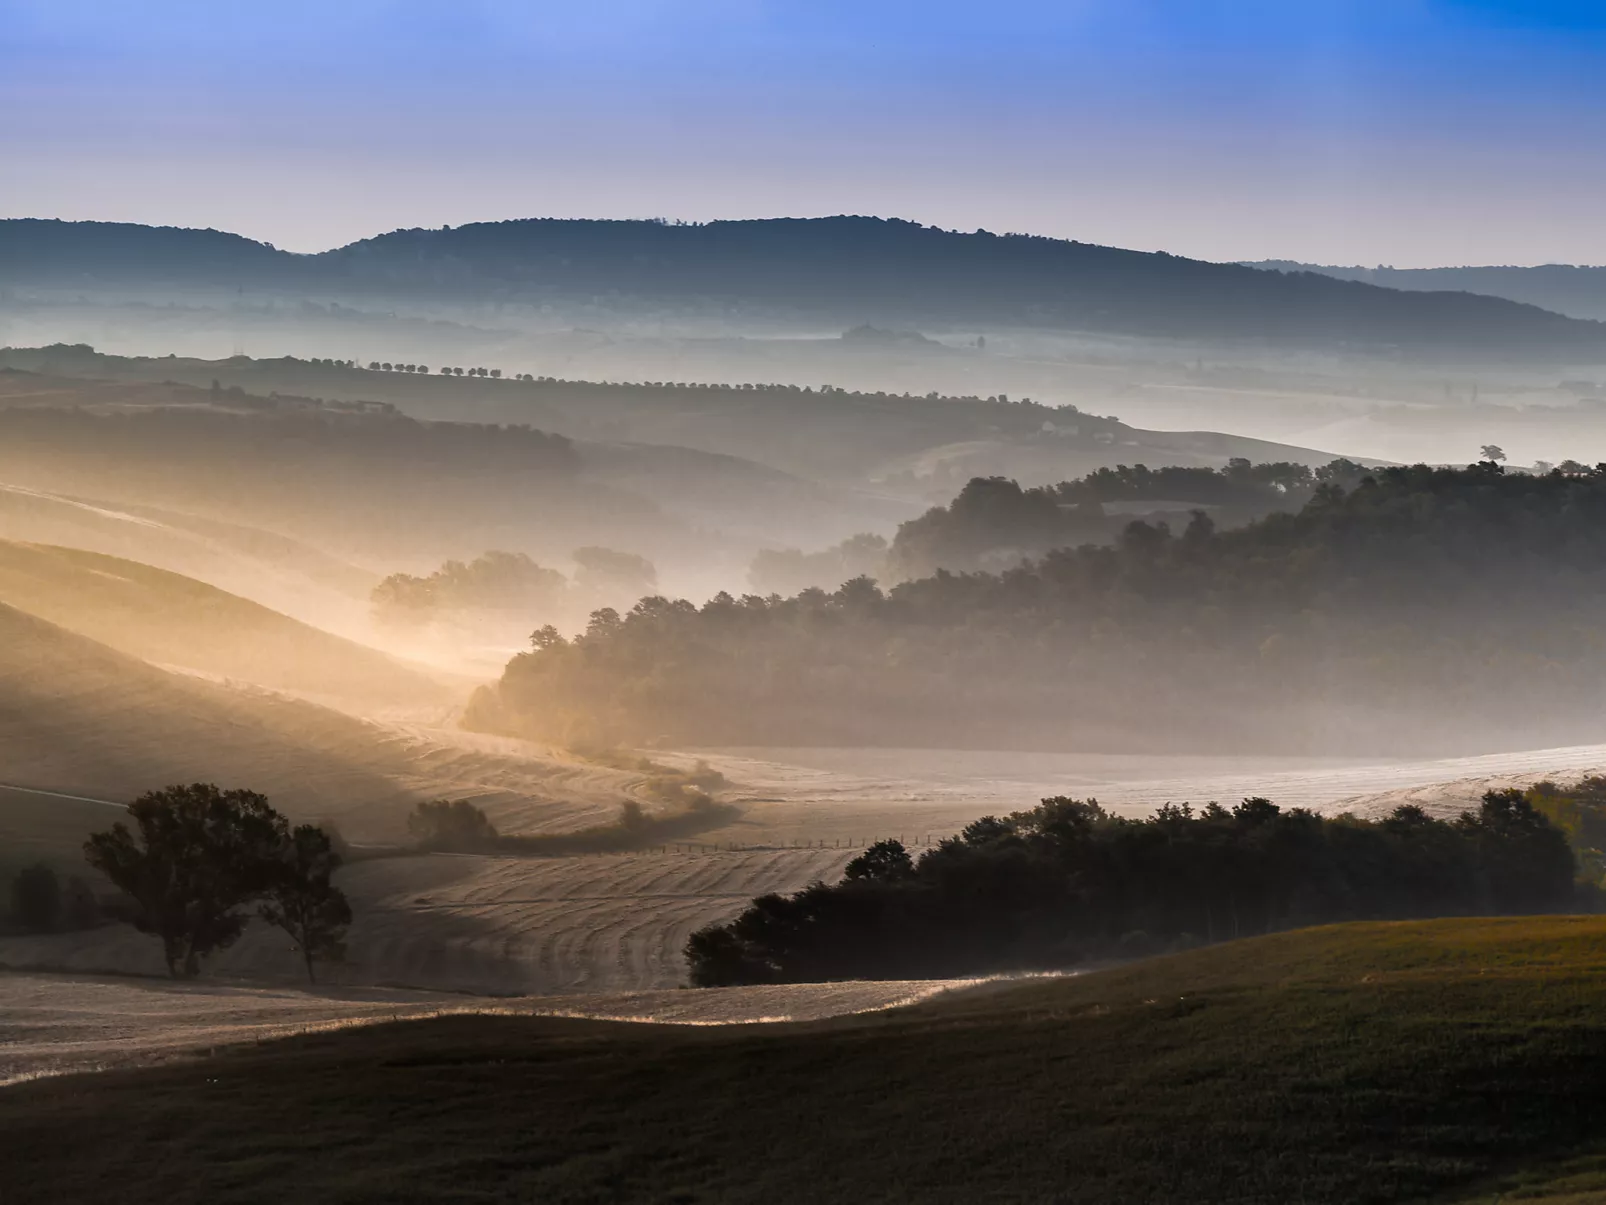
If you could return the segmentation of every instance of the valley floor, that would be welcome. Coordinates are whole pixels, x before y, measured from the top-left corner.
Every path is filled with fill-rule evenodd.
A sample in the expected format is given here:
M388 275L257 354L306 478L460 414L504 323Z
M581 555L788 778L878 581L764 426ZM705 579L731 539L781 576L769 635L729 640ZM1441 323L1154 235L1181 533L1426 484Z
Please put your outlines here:
M735 750L651 755L658 761L687 763L704 756L731 781L721 795L738 814L681 840L633 852L568 857L414 856L364 858L341 872L356 914L347 964L326 973L335 984L524 997L675 989L685 982L683 946L693 930L733 917L756 894L796 891L816 879L834 880L857 850L881 837L899 837L919 850L983 814L1025 809L1046 795L1096 796L1114 810L1143 814L1166 802L1234 801L1263 794L1284 805L1374 813L1410 801L1442 815L1472 806L1485 789L1606 768L1606 745L1456 759L1379 763L1233 758L1160 758L911 750ZM386 785L382 796L330 801L325 812L356 842L400 839L411 800L436 796L468 799L484 808L504 834L560 832L613 819L623 799L638 797L645 775L573 759L545 747L420 723L354 721L346 757ZM161 974L157 944L126 926L114 925L79 933L0 937L0 966L90 973ZM107 804L0 788L0 833L15 861L53 852L71 866L84 835L116 818ZM294 986L302 971L282 935L259 925L205 968L210 977Z

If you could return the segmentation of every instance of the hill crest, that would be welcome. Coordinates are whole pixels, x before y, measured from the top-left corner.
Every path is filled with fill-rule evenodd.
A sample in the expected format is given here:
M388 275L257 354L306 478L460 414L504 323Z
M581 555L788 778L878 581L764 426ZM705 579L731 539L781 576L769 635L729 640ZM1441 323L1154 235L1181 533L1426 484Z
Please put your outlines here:
M965 328L1006 325L1190 338L1252 338L1413 348L1568 351L1606 356L1606 328L1504 299L1457 293L1412 293L1306 272L1280 273L1026 234L960 233L900 219L844 217L749 219L690 224L649 221L535 218L390 232L314 255L297 255L213 231L19 219L0 222L0 268L18 283L81 284L86 277L125 283L197 285L552 302L599 299L621 309L714 303L773 318L783 316L840 326L944 324Z

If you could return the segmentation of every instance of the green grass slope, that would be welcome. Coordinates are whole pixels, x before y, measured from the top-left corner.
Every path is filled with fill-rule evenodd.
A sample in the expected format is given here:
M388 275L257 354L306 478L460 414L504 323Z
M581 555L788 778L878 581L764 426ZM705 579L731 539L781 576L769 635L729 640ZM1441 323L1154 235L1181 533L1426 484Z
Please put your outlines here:
M125 559L89 551L0 540L0 601L144 660L279 689L385 705L445 705L450 695L441 685L380 653L189 577Z
M986 990L897 1013L813 1025L688 1029L521 1018L454 1018L311 1036L167 1068L25 1084L0 1092L0 1178L12 1203L85 1199L225 1203L299 1198L318 1201L1163 1202L1381 1202L1473 1199L1526 1167L1571 1167L1606 1133L1606 919L1565 917L1352 925L1274 935L1082 977Z

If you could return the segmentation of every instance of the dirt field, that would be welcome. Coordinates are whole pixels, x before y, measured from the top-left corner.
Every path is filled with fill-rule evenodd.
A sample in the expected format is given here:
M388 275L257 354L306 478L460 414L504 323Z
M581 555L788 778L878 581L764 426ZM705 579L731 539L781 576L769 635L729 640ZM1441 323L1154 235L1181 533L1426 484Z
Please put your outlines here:
M797 890L816 878L835 878L851 850L776 850L751 852L633 854L552 859L439 855L365 861L344 869L341 880L357 916L348 938L349 964L330 968L325 977L341 984L377 984L502 995L546 995L676 988L686 980L682 949L691 931L737 913L757 893ZM0 966L161 975L158 943L119 924L82 933L0 938ZM255 923L238 944L207 963L207 975L296 984L302 972L283 934Z
M1363 814L1401 802L1417 802L1441 811L1473 806L1483 790L1551 778L1563 779L1606 768L1605 744L1460 758L1363 762L1326 759L1223 757L1218 758L889 749L756 749L696 751L740 787L731 794L748 808L745 829L781 841L947 834L985 813L1001 814L1028 807L1047 796L1095 797L1113 812L1143 816L1166 803L1219 801L1228 807L1248 796L1264 796L1285 807L1307 807L1329 813L1350 810ZM653 755L661 760L690 762L691 755Z

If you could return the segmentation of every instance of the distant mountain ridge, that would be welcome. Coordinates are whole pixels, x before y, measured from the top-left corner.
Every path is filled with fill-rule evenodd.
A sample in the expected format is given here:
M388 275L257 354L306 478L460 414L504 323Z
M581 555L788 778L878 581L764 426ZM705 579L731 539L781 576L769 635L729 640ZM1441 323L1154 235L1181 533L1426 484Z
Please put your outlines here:
M120 223L27 218L0 220L0 273L7 282L47 281L190 283L220 284L247 273L290 276L299 257L246 237L216 230Z
M789 316L837 326L1024 326L1165 337L1281 340L1491 353L1556 352L1606 359L1606 327L1496 297L1396 290L1316 272L1276 272L1028 235L954 232L896 219L841 216L720 221L697 225L649 221L526 219L429 230L398 230L315 255L297 255L219 231L21 219L0 222L0 276L13 285L195 286L536 303L598 300L622 309L714 303L731 313Z
M1281 260L1247 262L1248 267L1281 272L1308 272L1405 291L1458 291L1508 299L1578 318L1598 321L1606 320L1606 266L1559 264L1524 266L1499 265L1401 269L1385 266L1374 267L1318 265Z

